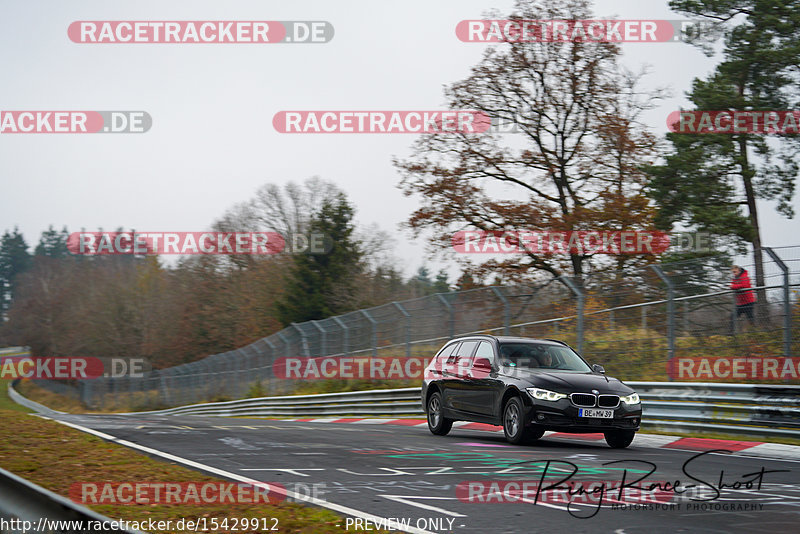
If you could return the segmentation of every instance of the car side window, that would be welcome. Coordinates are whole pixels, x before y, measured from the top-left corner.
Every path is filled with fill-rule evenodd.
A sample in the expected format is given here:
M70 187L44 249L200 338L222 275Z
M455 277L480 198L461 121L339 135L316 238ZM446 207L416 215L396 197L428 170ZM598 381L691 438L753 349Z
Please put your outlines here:
M464 361L458 365L463 366L468 365L471 358L472 353L479 341L466 341L461 343L461 345L455 354L455 359L458 361Z
M484 358L488 359L493 366L495 362L494 352L491 343L485 341L481 341L479 345L477 350L475 354L474 361L475 361L479 358Z
M461 343L457 342L456 343L452 343L444 348L438 356L438 360L443 361L448 360L452 357L455 350Z

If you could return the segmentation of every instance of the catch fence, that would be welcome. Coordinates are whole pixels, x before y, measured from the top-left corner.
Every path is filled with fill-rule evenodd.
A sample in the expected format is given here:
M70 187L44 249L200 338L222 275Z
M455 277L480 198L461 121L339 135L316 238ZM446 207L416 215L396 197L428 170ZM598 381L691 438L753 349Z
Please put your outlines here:
M50 390L80 399L86 406L96 409L148 410L205 401L291 394L308 380L285 379L277 367L288 358L303 359L344 358L373 360L377 358L418 359L430 358L445 341L461 334L478 333L560 339L570 344L590 362L602 364L610 374L624 380L669 380L667 361L683 357L718 356L759 358L797 355L800 338L800 306L796 295L800 280L800 246L765 250L763 286L756 287L753 266L745 263L758 298L752 325L746 316L736 316L735 291L730 290L729 260L721 256L628 269L625 274L612 270L597 272L578 280L566 276L537 284L487 287L441 293L391 303L321 320L295 324L244 347L178 366L149 372L140 377L99 378L71 383L48 380L34 381ZM393 381L370 378L350 387L399 387L419 384L419 380ZM779 381L800 383L796 376L785 376Z

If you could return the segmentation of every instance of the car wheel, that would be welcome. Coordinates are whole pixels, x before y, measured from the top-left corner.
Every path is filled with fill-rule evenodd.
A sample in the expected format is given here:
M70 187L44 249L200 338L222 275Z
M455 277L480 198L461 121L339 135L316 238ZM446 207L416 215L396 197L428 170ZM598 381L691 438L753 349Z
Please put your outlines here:
M442 412L442 398L440 392L434 392L430 397L427 404L427 419L429 430L435 435L447 435L452 428L453 420L443 417Z
M625 448L629 446L633 440L635 435L635 431L629 430L619 430L615 431L604 432L605 439L608 445L612 448Z
M526 441L531 434L531 430L524 425L523 414L524 411L522 401L517 397L510 398L504 407L503 416L503 427L505 436L508 442L515 444L520 444Z

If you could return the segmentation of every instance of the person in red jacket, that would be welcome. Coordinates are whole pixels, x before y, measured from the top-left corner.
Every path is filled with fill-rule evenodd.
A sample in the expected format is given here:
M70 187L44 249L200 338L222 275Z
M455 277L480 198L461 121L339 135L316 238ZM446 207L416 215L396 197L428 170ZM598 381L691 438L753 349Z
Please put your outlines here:
M733 278L730 285L731 289L735 290L736 308L736 314L735 319L738 319L740 315L744 314L752 325L754 322L754 315L753 310L756 299L753 293L751 284L747 270L735 264L731 269Z

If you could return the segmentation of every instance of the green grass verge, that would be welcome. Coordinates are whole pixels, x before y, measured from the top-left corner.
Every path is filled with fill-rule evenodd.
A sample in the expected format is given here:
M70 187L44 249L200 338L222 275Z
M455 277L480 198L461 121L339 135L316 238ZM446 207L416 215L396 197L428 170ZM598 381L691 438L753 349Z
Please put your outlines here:
M16 384L15 388L20 394L29 399L44 405L53 410L69 413L91 413L94 411L89 409L78 400L65 395L55 393L43 388L28 380L22 380ZM4 387L4 396L7 390ZM16 404L8 399L12 404ZM121 412L125 410L118 410Z
M0 410L4 411L21 412L31 412L28 408L18 404L9 398L7 391L8 387L11 382L10 380L0 380L0 387L3 391L0 391Z

